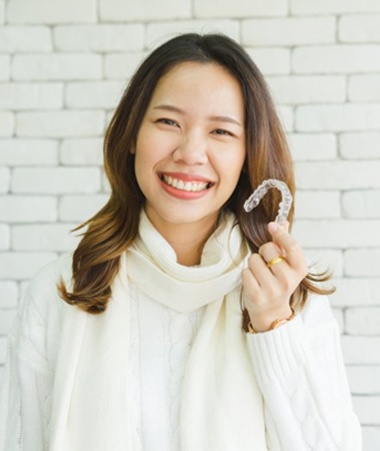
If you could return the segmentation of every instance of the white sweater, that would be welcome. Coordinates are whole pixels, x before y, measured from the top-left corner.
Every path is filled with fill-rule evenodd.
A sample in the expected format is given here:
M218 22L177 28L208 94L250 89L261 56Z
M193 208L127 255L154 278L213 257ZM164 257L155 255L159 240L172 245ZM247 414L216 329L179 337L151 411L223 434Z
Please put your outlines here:
M247 336L247 343L254 373L263 398L267 448L272 451L296 451L319 450L361 451L360 426L353 411L341 353L339 331L327 299L311 295L303 312L292 321L270 332ZM51 420L52 392L63 320L71 308L59 299L56 293L57 274L70 272L70 257L64 257L41 271L33 281L10 334L8 360L0 406L0 451L48 451L49 431ZM181 313L157 302L142 292L134 283L130 282L130 312L131 318L129 364L132 373L128 383L133 396L131 420L135 443L139 443L143 451L180 451L179 416L183 377L189 354L200 327L206 307L201 307L189 313ZM79 448L71 451L87 451Z

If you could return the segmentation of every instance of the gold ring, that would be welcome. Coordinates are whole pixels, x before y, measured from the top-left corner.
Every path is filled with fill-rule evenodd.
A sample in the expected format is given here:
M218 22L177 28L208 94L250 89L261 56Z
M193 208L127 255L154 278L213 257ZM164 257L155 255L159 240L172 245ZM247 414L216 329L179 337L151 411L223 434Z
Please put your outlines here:
M266 263L269 268L270 268L284 260L284 257L280 256L278 256L274 258Z

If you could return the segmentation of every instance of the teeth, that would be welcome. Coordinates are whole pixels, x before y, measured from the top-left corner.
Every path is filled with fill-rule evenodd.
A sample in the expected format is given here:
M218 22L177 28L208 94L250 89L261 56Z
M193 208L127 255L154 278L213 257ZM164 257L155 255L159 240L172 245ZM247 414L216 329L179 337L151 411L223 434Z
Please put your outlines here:
M189 192L197 192L205 190L208 187L209 183L205 182L184 182L181 180L172 178L171 176L162 175L162 180L167 184L177 189Z

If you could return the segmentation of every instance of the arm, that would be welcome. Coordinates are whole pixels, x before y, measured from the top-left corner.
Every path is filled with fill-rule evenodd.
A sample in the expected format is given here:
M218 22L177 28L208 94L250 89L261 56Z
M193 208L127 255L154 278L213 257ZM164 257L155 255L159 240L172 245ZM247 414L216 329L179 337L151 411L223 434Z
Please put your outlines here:
M361 432L359 423L352 409L351 398L346 376L341 350L338 326L333 316L327 299L319 296L313 296L308 301L303 313L290 322L272 331L265 333L247 335L248 344L255 373L264 398L268 441L270 451L304 451L318 449L329 451L361 451Z
M290 312L290 297L309 270L301 246L287 233L287 228L271 222L268 228L274 240L262 245L257 253L251 256L248 267L243 273L243 281L246 307L250 317L252 330L260 333L248 334L247 338L257 379L265 400L268 437L271 451L305 451L315 449L330 451L357 451L361 450L360 437L360 428L352 410L350 394L346 378L340 345L339 331L326 298L315 296L310 297L302 313L291 321L273 330L269 330L276 319L289 318Z
M8 338L8 346L4 380L0 396L0 451L40 451L47 450L48 431L50 418L51 389L53 382L53 372L48 362L46 354L46 333L47 325L46 312L41 301L45 302L46 294L40 291L41 283L46 283L46 280L37 279L32 282L18 311Z

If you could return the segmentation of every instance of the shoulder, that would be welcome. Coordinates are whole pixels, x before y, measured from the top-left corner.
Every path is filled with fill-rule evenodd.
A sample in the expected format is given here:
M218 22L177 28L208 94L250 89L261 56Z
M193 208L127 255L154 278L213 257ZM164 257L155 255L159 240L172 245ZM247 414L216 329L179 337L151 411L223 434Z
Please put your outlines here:
M16 324L27 324L44 325L55 317L55 321L61 316L64 309L69 306L60 298L57 285L61 278L63 279L66 284L70 285L72 272L71 268L72 254L65 254L54 261L46 265L40 269L31 280L20 304L16 318Z
M27 293L48 293L53 294L56 290L57 284L61 278L67 283L70 284L72 275L72 253L69 254L65 254L41 268L30 281Z

